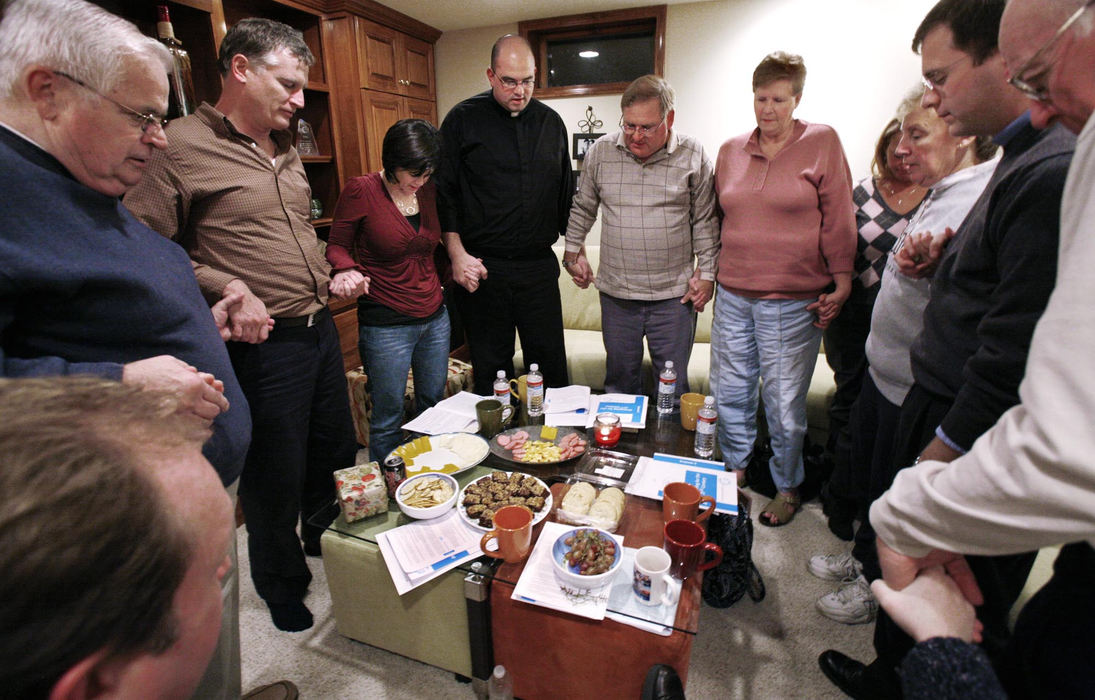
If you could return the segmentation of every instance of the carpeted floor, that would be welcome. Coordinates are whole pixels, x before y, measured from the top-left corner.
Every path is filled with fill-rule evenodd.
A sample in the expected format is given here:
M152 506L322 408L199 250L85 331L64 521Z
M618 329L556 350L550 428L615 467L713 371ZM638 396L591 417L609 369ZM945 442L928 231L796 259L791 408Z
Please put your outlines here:
M812 554L848 551L851 546L830 535L818 502L812 502L787 527L775 528L756 526L753 557L767 584L767 598L759 604L746 598L727 609L702 608L698 635L694 642L686 692L690 699L725 698L729 699L836 698L844 697L820 672L815 659L824 649L835 648L867 662L873 657L871 646L872 625L845 626L822 617L814 608L815 600L835 586L815 578L806 571L806 561ZM244 530L238 529L241 576L241 624L244 691L274 680L289 679L297 683L303 700L474 698L471 686L457 682L451 673L343 637L336 631L321 560L309 559L314 579L306 602L317 619L314 628L301 633L284 633L275 629L250 580ZM767 500L758 495L753 501L762 505Z

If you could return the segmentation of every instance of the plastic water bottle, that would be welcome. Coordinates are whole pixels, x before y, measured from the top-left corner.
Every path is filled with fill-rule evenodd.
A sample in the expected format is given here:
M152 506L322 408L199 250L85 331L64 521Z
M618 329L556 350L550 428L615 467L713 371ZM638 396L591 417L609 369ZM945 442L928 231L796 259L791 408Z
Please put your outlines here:
M715 400L713 396L707 396L704 401L704 406L698 410L694 447L696 456L705 459L711 458L714 453L716 432L717 412L715 408Z
M513 700L513 680L503 665L496 665L491 676L488 681L488 696L489 700Z
M677 378L677 374L675 370L673 361L667 360L662 371L659 376L658 392L657 399L657 412L664 415L672 413L674 409Z
M538 364L534 363L529 365L529 371L527 375L527 402L528 400L527 412L529 417L538 417L543 415L544 389L543 380L543 376L539 371Z
M510 386L505 374L505 370L498 370L493 386L493 396L505 406L510 404Z

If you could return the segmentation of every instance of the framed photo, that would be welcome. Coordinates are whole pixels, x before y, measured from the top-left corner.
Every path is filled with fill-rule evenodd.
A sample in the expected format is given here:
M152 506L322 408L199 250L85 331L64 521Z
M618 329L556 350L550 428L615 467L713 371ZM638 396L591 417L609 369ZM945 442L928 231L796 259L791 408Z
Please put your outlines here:
M573 158L579 162L584 160L585 155L591 145L600 137L605 133L572 133L573 154Z

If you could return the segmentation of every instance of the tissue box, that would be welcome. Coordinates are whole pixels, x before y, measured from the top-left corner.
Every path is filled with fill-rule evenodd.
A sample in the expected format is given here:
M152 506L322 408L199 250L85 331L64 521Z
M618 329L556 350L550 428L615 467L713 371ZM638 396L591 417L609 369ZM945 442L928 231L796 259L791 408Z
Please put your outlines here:
M388 494L377 462L373 461L333 472L338 498L344 518L348 523L374 515L388 511Z

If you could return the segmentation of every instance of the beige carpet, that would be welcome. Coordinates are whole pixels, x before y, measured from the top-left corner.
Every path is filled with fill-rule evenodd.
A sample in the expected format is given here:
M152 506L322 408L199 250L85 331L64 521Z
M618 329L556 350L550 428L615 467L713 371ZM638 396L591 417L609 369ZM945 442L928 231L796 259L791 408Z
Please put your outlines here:
M792 523L782 528L757 527L753 555L767 586L767 598L757 605L747 598L724 610L703 607L694 646L686 691L689 699L728 698L739 699L844 698L820 673L815 659L826 648L835 648L862 660L871 660L871 625L847 626L827 620L814 610L814 600L834 587L809 575L805 563L811 554L847 551L851 547L829 534L818 502L810 503ZM240 527L241 618L244 690L283 678L296 682L304 700L474 698L471 686L455 681L453 674L343 637L336 632L322 564L318 559L309 559L314 579L306 602L317 619L314 628L301 633L284 633L275 629L249 578L244 529ZM753 501L762 505L767 500L758 495Z

